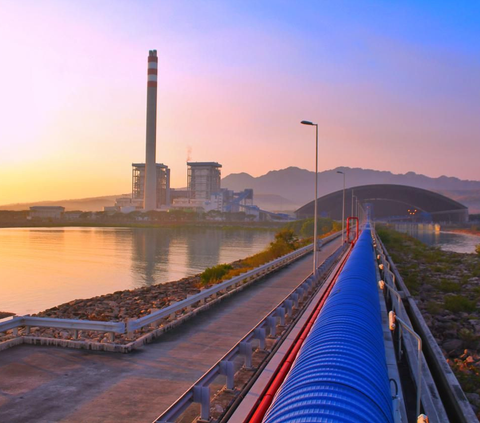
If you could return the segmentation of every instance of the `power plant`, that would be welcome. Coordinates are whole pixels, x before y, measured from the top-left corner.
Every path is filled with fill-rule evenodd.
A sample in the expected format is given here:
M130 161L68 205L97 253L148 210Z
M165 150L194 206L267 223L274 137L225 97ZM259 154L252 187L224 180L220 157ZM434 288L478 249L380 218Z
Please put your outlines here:
M166 164L156 162L156 138L158 59L157 50L150 50L148 55L147 78L146 136L146 150L145 163L132 163L132 193L131 198L119 198L114 207L104 207L105 211L110 212L119 211L125 213L138 210L145 211L179 209L190 210L200 212L207 212L214 210L221 212L237 212L242 211L259 217L260 209L253 205L253 190L249 189L237 193L233 191L221 188L221 164L214 162L187 162L187 190L170 189L170 170Z

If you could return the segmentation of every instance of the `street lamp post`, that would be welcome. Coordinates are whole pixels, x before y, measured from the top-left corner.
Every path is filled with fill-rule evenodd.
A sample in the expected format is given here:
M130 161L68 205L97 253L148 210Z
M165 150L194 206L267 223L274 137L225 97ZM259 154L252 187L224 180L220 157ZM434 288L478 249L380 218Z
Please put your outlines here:
M342 215L342 245L344 242L344 233L345 215L345 173L342 171L337 171L338 174L342 174L343 176L343 196Z
M316 127L316 153L315 158L316 156L315 167L315 189L314 212L314 227L313 248L313 274L315 275L317 268L317 202L318 192L317 188L318 182L318 124L308 121L301 121L301 124L308 125Z
M354 190L352 189L351 193L352 197L351 202L351 215L353 218L354 214Z

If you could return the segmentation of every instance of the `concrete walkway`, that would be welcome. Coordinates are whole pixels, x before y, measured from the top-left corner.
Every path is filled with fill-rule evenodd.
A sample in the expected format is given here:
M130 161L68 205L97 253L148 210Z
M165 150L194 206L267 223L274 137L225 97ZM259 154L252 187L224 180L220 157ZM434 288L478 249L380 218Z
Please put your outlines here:
M304 258L227 299L138 351L126 355L49 347L22 345L0 353L0 422L144 422L149 423L169 406L253 327L299 283L311 272L312 258L310 254ZM338 238L323 248L319 253L320 263L340 245Z

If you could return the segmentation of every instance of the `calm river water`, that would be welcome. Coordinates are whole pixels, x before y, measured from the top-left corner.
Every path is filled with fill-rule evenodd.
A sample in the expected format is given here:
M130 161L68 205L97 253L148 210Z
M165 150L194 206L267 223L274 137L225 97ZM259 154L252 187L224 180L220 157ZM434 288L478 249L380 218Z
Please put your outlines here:
M413 236L428 245L436 246L443 250L464 253L475 253L475 249L476 245L480 244L480 236L460 233L446 232L420 231L406 231L409 235Z
M251 255L265 248L274 236L273 232L246 230L226 230L210 228L145 228L10 228L0 230L0 311L8 311L20 314L33 313L79 298L87 298L116 291L176 280L186 276L196 274L213 265L229 262Z

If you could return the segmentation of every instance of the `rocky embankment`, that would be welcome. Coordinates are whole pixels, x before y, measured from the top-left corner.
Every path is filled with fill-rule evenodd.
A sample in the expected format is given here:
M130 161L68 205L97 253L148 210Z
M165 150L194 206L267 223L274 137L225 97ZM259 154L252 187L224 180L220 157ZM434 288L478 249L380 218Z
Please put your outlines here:
M381 229L378 232L392 257L410 292L414 296L427 324L456 375L480 420L480 259L480 255L450 252L427 246L414 238L388 230Z
M86 299L78 299L46 310L33 315L39 317L49 317L63 319L74 319L100 321L125 321L142 317L154 311L168 306L173 303L183 300L188 296L200 292L200 277L197 275L172 282L144 287L132 290L118 291L113 293ZM126 344L146 333L148 328L136 332L133 337L129 338L124 334L116 334L113 340L105 333L94 331L79 331L77 339L83 341L102 343L111 343ZM35 337L74 340L72 331L62 329L31 327L29 335ZM14 338L12 330L0 335L0 342ZM25 329L19 329L19 335L25 335Z
M14 313L4 312L0 311L0 319L3 319L7 317L13 316L15 315Z
M208 288L212 285L202 285L200 275L195 275L176 281L128 290L120 291L87 299L77 299L32 315L38 317L47 317L63 319L72 319L102 321L127 321L131 319L137 319L198 293L203 289ZM108 334L94 331L79 331L76 339L90 342L128 344L153 329L147 327L137 331L130 338L125 334L115 334L113 341ZM73 332L62 329L31 327L29 336L45 338L63 339L68 340L73 338ZM14 335L11 330L4 334L0 334L0 342L12 339ZM233 270L242 266L242 259L231 263ZM25 328L19 329L19 335L25 335ZM13 313L5 313L5 318Z
M132 290L118 291L113 293L87 299L78 299L46 310L35 315L39 317L50 317L66 319L75 319L101 321L125 321L129 319L136 319L149 314L153 311L166 307L173 303L183 300L188 296L200 292L200 276L192 276L173 282L144 287Z

